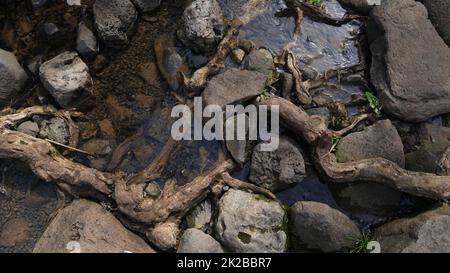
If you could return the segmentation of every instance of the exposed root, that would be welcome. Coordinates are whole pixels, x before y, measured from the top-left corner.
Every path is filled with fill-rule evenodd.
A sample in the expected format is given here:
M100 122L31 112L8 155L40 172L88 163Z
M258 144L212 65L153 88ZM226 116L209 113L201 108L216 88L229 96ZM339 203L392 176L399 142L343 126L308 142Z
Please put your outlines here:
M328 153L333 145L332 139L336 132L328 130L322 118L315 116L310 116L301 109L285 99L278 97L274 97L261 103L268 105L279 105L280 116L288 126L291 131L302 137L312 146L312 155L316 168L326 180L336 183L343 183L363 181L371 181L381 183L394 188L400 191L409 193L413 195L426 197L439 200L450 198L450 176L440 176L433 174L419 172L415 172L404 170L395 163L382 158L376 158L344 163L338 163L334 154Z
M296 59L293 53L288 50L286 50L286 65L288 69L291 73L293 77L295 84L295 88L296 94L298 99L302 105L308 105L312 103L312 98L305 83L302 80L302 75L301 70L297 67L296 60Z
M268 198L275 200L276 200L276 196L273 193L266 189L257 186L253 184L241 181L232 177L231 177L229 173L222 173L220 177L221 182L222 182L232 188L238 189L241 190L248 190L254 193L262 194Z

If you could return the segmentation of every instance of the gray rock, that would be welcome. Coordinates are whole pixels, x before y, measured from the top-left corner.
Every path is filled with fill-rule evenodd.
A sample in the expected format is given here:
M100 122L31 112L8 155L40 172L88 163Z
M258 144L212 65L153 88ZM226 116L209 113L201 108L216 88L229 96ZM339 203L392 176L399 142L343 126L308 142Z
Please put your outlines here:
M211 222L212 218L212 207L211 202L207 199L201 203L192 210L186 217L186 221L189 228L194 228L199 229L204 231L207 229Z
M189 70L189 69L183 58L177 51L174 44L173 37L165 34L162 34L155 39L155 43L154 47L158 68L161 74L166 81L168 83L172 90L177 90L180 86L179 72L182 72L186 74Z
M263 93L267 78L264 74L258 72L245 70L234 69L230 69L212 78L209 82L202 95L206 105L218 105L222 107L231 104L248 100L254 98Z
M157 8L161 4L161 0L132 0L135 5L139 11L144 13L152 11Z
M276 74L275 67L272 54L268 50L264 49L257 49L259 50L254 50L246 57L245 64L245 68L249 70L256 71L266 75L270 82L274 82Z
M161 192L161 190L159 186L156 182L150 182L145 189L145 193L149 196L153 198L158 198L160 196Z
M386 112L402 120L413 122L424 121L432 117L449 112L450 106L450 83L449 79L450 63L450 49L441 38L429 20L426 8L420 3L410 0L392 0L384 2L381 6L375 7L371 13L367 31L372 55L371 79L378 92L378 97L383 108Z
M345 7L347 7L359 13L364 14L369 14L370 12L373 8L375 6L382 5L380 4L384 1L382 0L339 0L341 4Z
M97 40L93 32L82 22L78 25L77 40L77 46L76 48L78 52L84 59L88 60L92 60L98 54L99 50Z
M374 235L376 239L380 244L382 253L448 253L450 248L450 231L448 228L450 224L450 208L445 204L418 215L412 218L399 219L382 226L376 230Z
M45 23L43 26L43 33L47 42L53 45L59 45L60 43L64 41L65 37L64 33L62 32L58 26L53 23Z
M294 86L294 82L292 74L287 72L284 72L280 74L280 79L282 83L282 97L286 99L290 100L291 94Z
M237 190L231 189L221 198L219 205L219 213L217 218L215 230L219 240L229 250L236 253L277 253L286 251L287 241L287 237L284 230L285 218L285 212L279 203L265 198L261 196Z
M93 10L96 28L101 39L107 46L114 48L122 48L128 45L129 41L129 36L133 30L137 20L138 13L130 0L96 0L93 7Z
M52 1L50 0L33 0L31 1L33 8L37 9L42 7L48 3Z
M406 169L414 171L434 173L438 170L439 161L442 157L444 152L450 145L450 128L425 123L419 125L416 133L415 134L418 142L419 148L418 150L406 154Z
M328 108L326 107L321 107L317 108L312 108L305 111L310 115L316 115L322 117L324 120L326 125L329 125L331 120L331 114Z
M198 53L208 53L214 50L218 43L223 37L225 33L225 24L223 19L224 17L219 3L215 0L193 0L185 9L182 18L182 27L177 33L180 40L188 47Z
M0 49L0 105L4 105L9 104L21 89L27 81L28 77L26 73L20 65L17 60L13 53Z
M352 247L353 243L352 238L359 238L360 232L357 226L344 214L322 203L307 201L301 201L294 204L289 211L289 225L292 236L291 240L296 250L319 250L325 252L338 252L347 250Z
M17 131L36 137L37 136L39 132L39 128L37 124L31 121L28 121L24 122L17 127Z
M282 135L279 140L279 145L277 149L271 152L265 151L261 151L261 144L255 146L252 157L250 181L259 186L270 190L274 192L277 192L302 181L306 175L305 163L299 147L294 142L294 141Z
M102 156L108 155L112 153L114 148L114 146L111 140L102 139L98 139L94 138L95 139L91 139L85 143L81 146L81 150L88 152L95 155Z
M59 212L49 225L42 236L37 242L33 251L35 253L67 253L71 251L71 246L75 243L79 244L79 249L81 253L122 253L125 251L136 253L152 253L155 251L146 244L144 240L129 231L110 213L97 204L86 200L80 199L74 201Z
M226 145L227 149L230 153L234 160L238 163L242 165L246 162L249 156L249 149L251 142L248 137L249 135L249 117L242 113L235 116L228 118L225 123L225 133L230 130L234 127L234 138L229 140L227 136ZM242 117L245 122L245 140L238 140L238 119L242 119Z
M437 30L446 43L450 46L450 2L447 0L422 0L427 9L429 13L429 17L431 21L435 26Z
M65 52L44 63L40 67L40 73L39 73L41 81L45 88L53 97L61 107L69 107L74 99L78 98L80 94L90 88L92 84L92 80L90 75L88 66L81 60L76 52Z
M44 120L39 123L40 130L39 133L39 137L45 139L47 138L62 144L68 144L69 138L70 137L68 129L63 119L55 117L49 120Z
M217 242L214 238L200 230L194 228L190 228L185 231L180 240L180 243L178 248L177 253L224 253L223 249L219 242Z
M366 128L361 132L352 133L345 137L338 143L336 155L338 161L343 162L356 161L364 159L381 157L396 163L403 168L405 164L405 160L402 141L396 129L389 120L382 120ZM357 182L352 184L338 185L333 186L336 201L340 206L349 211L356 213L369 213L382 216L389 216L395 214L399 208L401 193L379 183L363 182Z

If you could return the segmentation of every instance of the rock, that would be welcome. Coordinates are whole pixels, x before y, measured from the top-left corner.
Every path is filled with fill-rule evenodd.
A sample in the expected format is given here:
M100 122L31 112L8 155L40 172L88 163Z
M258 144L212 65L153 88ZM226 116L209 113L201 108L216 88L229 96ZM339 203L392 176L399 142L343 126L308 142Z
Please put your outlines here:
M95 58L99 51L97 40L95 36L91 30L82 22L78 25L77 40L77 46L76 48L78 52L83 58L87 60L91 60Z
M39 123L40 130L39 133L39 137L45 139L47 138L62 144L68 144L70 135L66 124L63 119L56 117L55 117L48 120L44 120Z
M108 46L114 48L122 48L127 46L129 42L129 36L133 30L136 23L138 14L133 4L130 0L96 0L93 6L93 10L95 22L95 26L102 41Z
M242 63L244 59L246 54L245 51L239 48L238 48L234 50L233 51L231 56L234 62L238 64L240 64Z
M285 212L279 203L265 198L261 196L237 190L231 189L221 198L219 205L219 211L215 228L219 241L229 250L236 253L272 253L285 252L287 245L287 237L284 230L285 218Z
M58 26L53 23L45 23L43 26L43 33L47 42L53 45L60 45L65 39L65 34L60 30Z
M146 195L151 197L155 199L159 197L161 193L161 190L159 186L156 182L150 182L145 189L145 191Z
M260 49L258 50L254 50L246 57L245 64L246 69L259 72L267 76L269 82L273 82L276 76L275 67L272 54L268 50L264 49Z
M435 26L437 30L446 43L450 46L450 2L446 0L422 0L428 11L430 20Z
M289 138L281 136L279 140L279 145L277 149L271 152L261 151L261 144L255 146L252 157L251 170L249 180L259 186L268 189L273 192L277 192L302 181L306 175L305 163L299 147Z
M396 163L401 167L404 167L405 161L403 151L403 145L400 137L396 129L392 124L390 120L381 120L371 126L366 127L364 131L352 133L341 139L338 144L337 147L336 157L339 162L343 162L356 161L364 159L381 157Z
M450 232L448 228L450 224L450 208L444 204L411 218L398 219L382 226L376 230L374 236L380 244L382 253L448 253L450 246Z
M32 0L31 2L34 9L37 9L42 7L46 5L48 3L52 1L49 0Z
M98 156L103 156L111 154L113 151L114 147L113 143L109 140L101 139L95 139L95 138L88 141L81 146L81 150L85 151Z
M228 130L232 130L234 125L234 137L229 140L227 136L226 145L227 149L230 153L233 158L238 164L243 165L247 160L249 156L249 152L248 152L251 142L249 139L249 117L245 114L242 113L235 116L228 118L225 123L225 134ZM238 123L238 119L244 120L245 124L245 139L239 140L238 135L239 129L243 130Z
M222 107L231 104L248 100L256 97L264 92L264 88L266 83L267 77L261 73L255 71L241 70L232 68L226 71L225 72L214 77L209 81L202 95L205 105L218 105Z
M156 38L154 48L158 67L161 74L166 81L173 90L177 90L180 86L180 82L179 75L180 72L187 74L190 70L184 60L175 48L173 39L170 35L162 34Z
M211 222L212 214L212 207L211 202L207 199L201 203L192 210L186 217L187 224L189 228L193 228L198 229L205 231L208 227Z
M325 124L328 126L330 124L331 118L331 114L328 108L326 107L320 107L316 108L312 108L305 111L310 115L316 115L322 117L325 122Z
M39 128L37 124L31 121L28 121L24 122L17 127L17 131L36 137L37 136L39 132Z
M325 252L338 252L347 250L353 246L352 238L359 238L360 232L358 228L347 216L325 204L309 201L301 201L296 203L290 208L289 213L290 231L292 235L292 243L297 250L319 250Z
M371 126L367 127L361 132L351 133L338 142L336 155L338 162L343 162L356 161L364 159L381 157L396 163L401 167L404 167L405 161L402 141L395 128L389 120L382 120ZM333 191L337 204L346 210L358 213L367 213L384 216L390 216L396 213L399 208L401 193L379 183L363 182L358 182L349 184L333 186Z
M29 234L30 224L25 218L15 218L7 221L2 227L0 234L0 247L12 247L21 244L28 239Z
M200 230L194 228L190 228L185 231L180 240L180 243L178 248L177 253L225 253L219 242L217 242L214 238Z
M79 244L81 253L122 253L125 251L136 253L151 253L155 251L146 244L144 240L129 231L110 213L97 204L83 199L79 199L74 201L69 205L61 210L51 222L42 236L37 242L33 251L35 253L66 253L70 251L68 243L73 241Z
M450 49L444 42L428 19L427 11L423 5L412 0L390 0L381 5L374 8L369 20L367 32L370 44L372 55L371 80L378 92L378 97L384 111L400 119L411 122L420 122L441 114L448 113L450 108L450 83L449 79L450 63Z
M132 0L135 5L140 12L144 13L152 11L157 8L161 4L161 0Z
M148 232L146 234L147 238L156 246L160 249L164 251L170 250L175 248L177 244L177 239L179 236L180 230L177 223L169 222L164 222L158 224Z
M182 24L181 28L177 33L180 40L188 47L198 53L208 53L214 51L217 45L224 35L225 31L224 15L219 4L216 0L193 0L185 9L182 18Z
M40 78L43 85L61 107L69 107L74 100L80 96L82 92L88 90L92 84L92 79L89 73L89 68L81 59L76 52L65 52L44 63L40 67Z
M444 151L450 146L450 128L425 123L419 125L415 134L420 148L417 150L406 154L406 169L414 171L436 173L439 164L439 160L442 158Z
M280 74L280 79L282 83L282 97L286 99L290 100L292 91L294 86L294 82L292 74L287 72L284 72Z
M13 53L0 49L0 105L4 106L10 103L13 98L17 96L17 94L25 84L28 78L27 74L22 67L21 67Z
M382 0L339 0L341 4L345 7L347 7L357 12L365 15L370 13L374 6L382 5L380 4L384 1Z

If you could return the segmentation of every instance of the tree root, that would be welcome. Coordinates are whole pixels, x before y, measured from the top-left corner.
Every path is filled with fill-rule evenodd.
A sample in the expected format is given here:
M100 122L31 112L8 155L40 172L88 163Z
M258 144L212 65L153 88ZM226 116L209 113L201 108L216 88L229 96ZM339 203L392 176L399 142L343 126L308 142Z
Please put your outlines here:
M334 154L329 152L333 144L333 137L334 137L350 130L345 129L340 132L331 131L326 126L322 118L318 116L310 116L301 109L285 99L278 97L273 97L268 100L260 103L266 105L278 105L281 119L285 122L290 130L308 142L312 147L312 156L314 164L321 175L327 180L334 183L345 183L363 181L371 181L381 183L401 191L417 196L421 196L439 200L450 198L450 175L443 176L427 173L407 171L398 166L397 164L382 158L376 158L344 163L338 163Z

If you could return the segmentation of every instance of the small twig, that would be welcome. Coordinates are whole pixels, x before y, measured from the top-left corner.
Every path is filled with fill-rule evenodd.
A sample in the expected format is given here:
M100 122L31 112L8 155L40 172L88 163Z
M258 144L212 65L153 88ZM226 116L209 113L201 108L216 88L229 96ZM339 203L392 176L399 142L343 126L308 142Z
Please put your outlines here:
M352 123L352 124L347 127L342 129L343 130L333 132L333 135L337 137L341 137L345 135L351 131L361 122L371 117L371 114L363 114L359 116L355 118L355 119Z
M45 140L52 144L63 147L64 148L77 152L89 155L94 157L97 156L93 154L86 151L81 150L76 148L71 147L67 145L54 141L47 138Z

